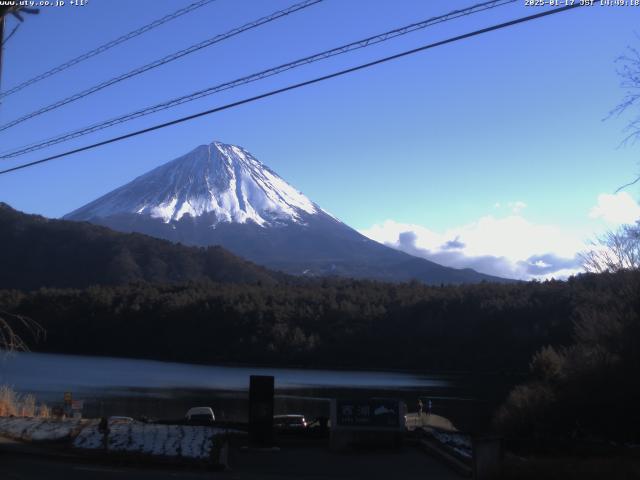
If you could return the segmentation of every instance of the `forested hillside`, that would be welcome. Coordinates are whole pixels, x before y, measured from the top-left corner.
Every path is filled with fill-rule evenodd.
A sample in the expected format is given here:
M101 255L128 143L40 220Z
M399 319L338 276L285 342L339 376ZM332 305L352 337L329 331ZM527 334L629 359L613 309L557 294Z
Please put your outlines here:
M237 257L221 247L200 248L183 246L139 234L127 234L115 232L109 229L85 223L49 219L35 215L27 215L13 209L4 203L0 204L0 288L33 289L41 287L85 287L98 284L115 285L138 281L169 283L196 280L210 280L221 282L253 283L260 282L272 283L284 277Z
M55 352L112 355L210 363L265 363L285 365L327 366L375 368L403 368L428 371L526 371L533 353L546 345L563 345L571 342L574 321L593 308L617 302L617 293L627 281L622 274L582 276L559 282L428 287L417 282L397 285L365 281L325 279L302 285L240 285L202 282L179 285L138 284L112 287L106 286L78 290L43 289L29 293L14 291L0 291L0 309L27 316L40 323L47 331L46 340L33 345L34 349Z

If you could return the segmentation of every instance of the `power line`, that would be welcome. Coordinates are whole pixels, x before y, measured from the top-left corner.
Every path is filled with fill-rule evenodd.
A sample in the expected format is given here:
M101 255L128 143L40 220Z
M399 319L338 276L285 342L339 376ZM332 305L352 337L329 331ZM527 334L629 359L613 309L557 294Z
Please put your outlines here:
M115 84L138 75L220 42L244 32L258 27L314 5L324 0L306 0L293 5L285 9L280 10L222 34L217 35L199 43L186 48L128 72L100 83L64 99L32 112L1 126L0 131L6 130L25 121L80 99Z
M19 24L16 24L10 33L6 37L3 41L0 42L0 47L4 47L7 43L17 31L21 25L21 23L17 23Z
M490 32L566 11L583 6L577 3L572 5L556 8L488 27L409 50L366 63L309 80L291 85L211 109L146 128L62 153L0 171L0 175L26 168L85 151L157 130L232 108L317 83L358 71L437 47Z
M446 14L434 17L344 45L309 56L243 77L176 98L95 124L42 141L13 149L10 153L2 152L0 159L13 158L86 135L119 124L161 111L220 92L276 75L295 68L380 43L422 29L451 20L508 4L519 0L491 0L460 10L455 10Z
M25 81L6 91L0 93L0 100L38 82L63 71L79 63L104 52L118 45L149 31L163 24L215 1L217 0L199 0L191 4L128 33L117 38L51 69L45 72Z

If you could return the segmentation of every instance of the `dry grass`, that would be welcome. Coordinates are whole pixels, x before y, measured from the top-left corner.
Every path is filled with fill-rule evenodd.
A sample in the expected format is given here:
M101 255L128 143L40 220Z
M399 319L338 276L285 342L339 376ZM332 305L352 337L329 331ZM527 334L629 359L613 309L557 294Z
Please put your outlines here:
M38 416L42 418L49 418L51 415L51 411L49 407L45 404L40 404L38 410Z
M37 405L36 398L30 394L22 395L16 392L9 386L4 385L0 387L0 416L5 416L46 417L50 417L50 409L44 404Z

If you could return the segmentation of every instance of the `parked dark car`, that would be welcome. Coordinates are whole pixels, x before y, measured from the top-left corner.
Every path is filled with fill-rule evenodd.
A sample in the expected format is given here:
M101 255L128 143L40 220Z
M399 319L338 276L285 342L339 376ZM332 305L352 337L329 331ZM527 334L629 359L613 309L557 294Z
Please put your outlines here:
M306 430L308 425L307 421L303 415L297 414L288 414L286 415L278 415L274 416L274 421L273 425L275 430L281 432L300 432Z

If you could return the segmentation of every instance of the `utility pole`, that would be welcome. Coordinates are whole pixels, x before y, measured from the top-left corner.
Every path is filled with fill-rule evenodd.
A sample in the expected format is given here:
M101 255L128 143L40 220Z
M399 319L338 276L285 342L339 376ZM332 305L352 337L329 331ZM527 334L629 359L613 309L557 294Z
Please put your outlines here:
M24 19L20 13L34 14L38 14L40 9L14 6L2 6L0 9L0 92L1 90L3 63L3 53L5 41L4 34L4 29L6 20L6 16L10 13L19 21L23 23ZM15 28L9 35L10 38L16 30Z
M0 93L2 90L2 72L3 60L4 40L4 31L5 19L5 15L0 16Z

